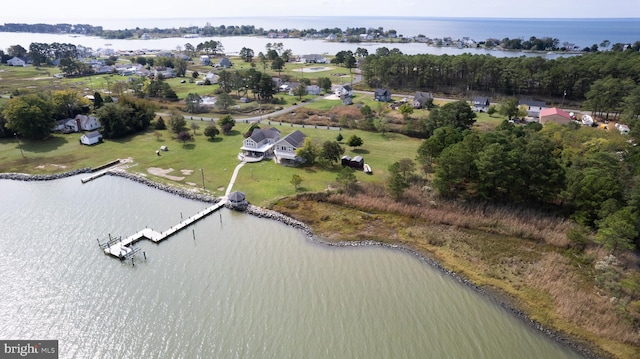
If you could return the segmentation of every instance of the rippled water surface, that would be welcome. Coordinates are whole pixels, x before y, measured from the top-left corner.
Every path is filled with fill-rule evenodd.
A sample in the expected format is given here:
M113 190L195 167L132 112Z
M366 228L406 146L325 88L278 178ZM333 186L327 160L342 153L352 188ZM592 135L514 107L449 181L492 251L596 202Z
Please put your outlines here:
M103 255L95 240L112 234L127 236L147 226L161 231L204 208L206 204L179 198L126 180L107 176L82 186L79 176L51 182L17 182L0 179L0 274L0 339L59 339L61 358L486 358L578 358L576 354L536 332L493 303L406 253L377 247L337 248L308 241L301 233L279 223L227 210L218 212L158 245L146 242L137 244L147 255L146 262L140 255L134 265Z

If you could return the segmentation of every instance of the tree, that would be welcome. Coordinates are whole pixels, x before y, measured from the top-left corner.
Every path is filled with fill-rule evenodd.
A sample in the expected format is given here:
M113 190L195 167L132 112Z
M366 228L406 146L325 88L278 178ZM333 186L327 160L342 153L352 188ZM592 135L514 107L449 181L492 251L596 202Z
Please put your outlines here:
M402 166L407 166L407 163L403 164L399 162L394 162L388 169L389 173L389 177L387 181L387 187L391 195L397 200L401 198L404 192L409 186L409 184L406 171L409 169Z
M343 167L338 173L336 178L336 182L345 190L349 192L353 192L356 187L357 179L354 172L356 172L352 168L348 167Z
M223 112L227 112L229 108L235 104L235 102L228 93L224 92L221 92L216 98L216 107L217 107Z
M322 149L319 156L321 159L331 164L339 161L345 150L338 142L334 141L325 141L322 145Z
M297 174L293 174L291 179L290 182L294 187L296 191L300 188L299 187L303 180L302 177Z
M11 130L16 132L23 136L34 139L44 139L48 137L55 123L53 117L53 107L50 101L39 95L25 95L13 98L8 101L2 113L7 122L6 127Z
M383 135L389 130L389 122L390 122L387 116L382 116L377 118L373 121L373 122L375 129Z
M171 131L172 132L176 134L183 132L186 127L186 122L185 117L177 113L172 113L169 120L169 127Z
M338 142L341 142L343 139L343 135L339 132L336 138L337 143Z
M196 93L188 93L185 99L186 109L188 113L197 113L201 112L201 105L203 101L200 95Z
M599 223L599 228L596 237L596 241L600 243L606 248L614 252L618 250L633 250L635 246L633 241L638 235L638 230L636 225L639 219L637 214L633 212L631 207L625 207L608 216Z
M193 121L190 125L190 127L193 131L193 135L195 136L196 134L196 130L200 128L200 126L194 122Z
M239 55L244 61L249 63L253 61L252 60L254 56L254 52L253 50L249 48L244 47L240 50Z
M373 111L369 105L365 105L360 108L360 112L362 116L366 119L373 119L374 115Z
M354 134L348 139L347 144L349 146L355 148L363 145L363 139Z
M304 160L304 165L309 166L314 165L319 153L320 152L317 145L310 139L312 138L306 137L302 147L296 150L296 155Z
M409 118L412 113L413 115L414 109L414 108L412 104L408 103L403 103L399 108L399 112L402 114L404 121L407 121Z
M167 128L164 119L161 117L160 116L156 122L155 127L156 130L164 130Z
M214 124L210 124L212 125L207 126L204 131L204 135L208 137L212 140L217 136L220 132L216 125Z
M294 93L294 95L298 96L300 101L301 99L302 101L302 97L307 95L308 93L306 86L302 83L298 83L300 84L295 88Z
M104 102L104 101L100 93L98 92L94 92L94 98L93 102L94 106L94 111L100 108Z
M90 103L87 99L80 95L77 91L72 89L68 90L62 90L54 91L51 96L51 100L54 110L54 117L57 119L73 118L84 111L88 111L88 107Z
M177 134L178 141L179 140L183 142L183 144L186 144L186 141L188 141L192 139L192 135L187 131L182 131Z
M436 128L446 126L462 129L469 129L475 122L476 115L471 108L471 107L465 100L459 100L461 101L450 102L439 108L432 110L429 116L429 120L434 124Z
M327 77L319 77L317 81L318 83L318 87L319 87L325 91L323 92L327 92L331 91L331 79Z
M199 76L200 75L198 71L193 71L192 73L192 77L193 79L197 79Z
M218 123L220 126L224 134L227 135L231 132L232 129L235 125L235 121L231 116L227 114L221 118L220 119Z
M280 74L285 65L285 64L284 60L280 57L276 57L276 58L272 60L271 65L271 69L276 71L278 72L278 76L280 76Z
M512 120L514 117L518 116L519 108L519 102L518 98L513 97L504 99L500 102L499 111L500 114L508 117L508 120Z

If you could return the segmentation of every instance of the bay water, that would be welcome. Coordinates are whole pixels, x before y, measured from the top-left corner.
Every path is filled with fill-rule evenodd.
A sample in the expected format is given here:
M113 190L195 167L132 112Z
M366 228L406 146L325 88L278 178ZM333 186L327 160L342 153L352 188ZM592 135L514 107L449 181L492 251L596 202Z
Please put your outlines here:
M0 339L58 339L61 358L503 358L580 358L578 354L536 331L493 302L407 252L380 247L333 247L306 238L302 233L280 223L225 209L221 210L159 244L142 241L135 245L146 253L146 261L140 254L133 264L104 255L96 241L111 235L127 236L147 227L161 231L208 206L120 178L106 176L83 185L80 175L59 180L42 182L0 181L0 294Z

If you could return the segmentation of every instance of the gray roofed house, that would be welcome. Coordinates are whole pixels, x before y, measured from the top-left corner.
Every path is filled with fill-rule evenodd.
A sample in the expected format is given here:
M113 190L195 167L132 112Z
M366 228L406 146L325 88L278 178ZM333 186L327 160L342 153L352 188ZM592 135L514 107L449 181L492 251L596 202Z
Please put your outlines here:
M527 112L528 112L527 116L535 118L539 118L540 116L540 112L544 109L546 108L546 103L542 101L524 100L519 100L519 106L527 106Z
M280 138L280 131L273 127L265 130L258 128L254 129L251 135L243 141L243 145L241 148L244 156L252 157L258 160L260 160L273 154L273 146Z
M295 164L304 162L304 159L296 155L296 150L302 147L306 138L305 134L298 130L296 130L281 139L274 144L274 151L276 162L281 163L290 163Z
M423 108L427 102L429 100L433 100L433 96L431 93L427 92L422 92L418 91L414 96L413 100L413 104L412 102L414 108Z
M224 57L220 59L217 66L220 67L226 68L230 68L232 66L232 62L231 61L228 57Z
M387 89L382 89L380 88L375 90L374 95L374 100L378 101L387 102L391 101L391 94L389 90Z
M490 99L486 97L474 97L473 102L473 109L476 111L482 112L486 112L488 108L490 105Z

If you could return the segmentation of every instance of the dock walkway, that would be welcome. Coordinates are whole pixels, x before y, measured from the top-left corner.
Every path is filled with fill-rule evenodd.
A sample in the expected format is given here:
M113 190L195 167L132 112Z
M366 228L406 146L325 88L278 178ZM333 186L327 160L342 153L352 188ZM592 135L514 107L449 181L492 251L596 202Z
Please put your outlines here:
M216 211L224 206L226 202L226 198L224 198L212 206L211 206L203 210L162 232L157 232L152 229L148 228L143 229L127 238L116 241L112 240L102 245L105 254L111 255L120 259L125 259L135 250L129 246L140 240L147 239L155 243L158 243L171 236L188 226Z

